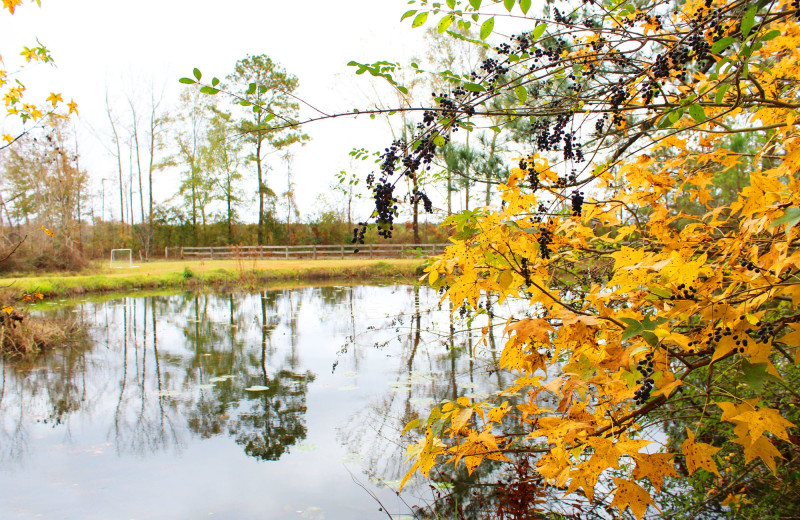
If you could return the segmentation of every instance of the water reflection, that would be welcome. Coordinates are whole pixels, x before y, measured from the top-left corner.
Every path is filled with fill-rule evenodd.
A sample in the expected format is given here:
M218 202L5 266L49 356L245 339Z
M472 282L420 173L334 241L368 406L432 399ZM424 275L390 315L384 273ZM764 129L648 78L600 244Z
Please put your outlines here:
M133 518L181 518L214 513L236 518L300 518L311 513L326 518L380 517L377 502L351 480L351 476L372 490L393 515L402 514L432 498L423 484L401 500L391 491L407 469L399 434L404 424L426 411L432 403L466 394L478 398L505 386L507 376L495 370L498 349L492 332L482 343L448 308L438 309L438 295L419 287L331 287L224 295L180 294L90 302L49 312L76 317L90 332L92 343L55 352L30 364L3 361L0 406L0 482L11 500L0 504L0 518L27 518L57 511L60 518L118 518L120 511Z

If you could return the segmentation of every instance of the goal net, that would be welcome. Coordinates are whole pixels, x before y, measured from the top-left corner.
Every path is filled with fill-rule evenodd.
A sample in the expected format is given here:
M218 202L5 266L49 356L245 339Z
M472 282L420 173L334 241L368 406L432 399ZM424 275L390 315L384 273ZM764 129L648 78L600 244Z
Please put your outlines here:
M110 255L110 268L133 268L138 266L133 265L132 258L132 249L112 249Z

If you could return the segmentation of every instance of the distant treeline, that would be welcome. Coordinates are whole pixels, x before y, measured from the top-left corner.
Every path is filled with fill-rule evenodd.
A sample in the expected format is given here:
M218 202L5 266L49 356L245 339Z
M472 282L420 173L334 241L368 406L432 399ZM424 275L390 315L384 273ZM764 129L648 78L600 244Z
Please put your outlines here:
M136 259L163 258L165 247L257 245L257 224L234 223L230 229L226 221L194 226L189 222L179 225L154 223L150 234L146 228L147 224L132 225L101 221L93 225L82 222L79 232L67 237L57 229L52 230L33 223L10 226L0 226L0 258L9 257L0 264L0 272L22 272L36 270L57 271L82 269L92 260L108 259L110 250L116 248L131 248ZM267 228L266 245L332 245L349 243L353 232L350 224L336 219L334 215L324 215L316 221L290 224L273 222ZM392 239L386 240L373 233L364 237L367 243L379 241L383 243L415 243L412 223L396 225ZM447 243L447 230L435 224L419 223L420 243ZM152 235L152 243L147 247L145 241Z

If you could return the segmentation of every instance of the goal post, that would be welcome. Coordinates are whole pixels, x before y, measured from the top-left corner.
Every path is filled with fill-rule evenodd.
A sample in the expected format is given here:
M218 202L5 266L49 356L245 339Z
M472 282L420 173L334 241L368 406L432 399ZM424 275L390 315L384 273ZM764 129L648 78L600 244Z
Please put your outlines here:
M133 268L138 266L133 265L132 258L132 249L111 249L110 256L110 268Z

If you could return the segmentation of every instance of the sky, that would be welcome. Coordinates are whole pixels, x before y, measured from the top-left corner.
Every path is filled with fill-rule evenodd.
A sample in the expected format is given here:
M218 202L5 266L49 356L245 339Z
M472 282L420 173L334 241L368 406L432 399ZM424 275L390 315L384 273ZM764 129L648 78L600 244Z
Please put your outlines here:
M144 0L125 2L110 0L42 0L41 8L27 2L11 17L5 10L0 16L0 50L10 71L20 46L33 44L37 38L50 49L57 68L41 65L23 71L31 99L44 99L51 90L78 102L79 114L75 121L82 167L89 171L96 194L106 189L106 213L120 214L113 203L116 181L102 182L102 178L116 179L116 162L109 151L111 131L105 106L106 92L115 110L122 113L127 95L144 103L153 87L174 112L181 86L177 79L190 75L194 66L202 70L205 78L228 75L237 60L249 54L266 54L300 79L299 97L328 113L368 108L380 97L388 106L394 98L389 88L366 75L357 77L348 62L398 61L404 63L424 54L422 29L412 29L409 19L400 24L400 17L408 8L406 0L271 1ZM351 149L363 147L373 151L381 150L393 140L388 122L362 116L310 124L303 129L312 138L305 146L294 148L293 174L300 213L307 217L323 207L316 197L322 192L332 202L331 185L335 183L335 172L348 168L362 177L377 167L370 161L353 163L348 154ZM178 189L178 170L160 172L153 184L157 202ZM286 164L270 158L274 169L266 181L279 194L286 189ZM254 175L245 178L245 193L255 193ZM353 215L356 220L369 216L369 204L360 205L365 215ZM255 220L255 211L243 215L245 220ZM313 115L306 107L300 115Z

